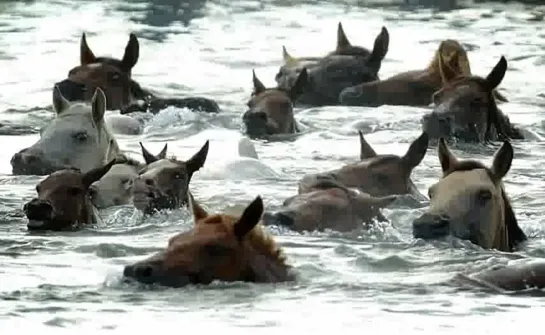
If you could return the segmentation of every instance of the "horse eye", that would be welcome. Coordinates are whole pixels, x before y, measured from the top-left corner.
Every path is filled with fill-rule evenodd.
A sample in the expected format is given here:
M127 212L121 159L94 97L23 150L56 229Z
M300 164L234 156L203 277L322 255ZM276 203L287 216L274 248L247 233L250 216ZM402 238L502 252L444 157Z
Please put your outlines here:
M70 196L76 196L80 194L81 193L81 189L74 187L69 187L67 191Z
M119 81L121 77L121 76L118 72L110 74L109 79L112 81Z
M88 136L86 132L77 132L79 133L75 133L73 136L74 139L79 142L83 142L87 140Z
M480 190L478 194L478 200L483 203L485 203L489 201L492 197L492 194L490 190Z
M38 185L37 184L36 188L35 188L37 193L40 193L40 186Z
M433 192L430 190L428 190L428 196L431 200L433 196Z
M386 184L387 183L389 179L388 176L387 176L383 174L377 174L375 177L375 178L378 182L382 184Z

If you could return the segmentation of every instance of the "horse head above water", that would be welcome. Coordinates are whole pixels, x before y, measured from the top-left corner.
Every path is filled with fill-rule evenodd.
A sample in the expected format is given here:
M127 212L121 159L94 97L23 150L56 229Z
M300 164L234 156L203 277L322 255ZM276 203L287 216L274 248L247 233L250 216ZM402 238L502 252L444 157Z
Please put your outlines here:
M285 262L285 257L282 251L276 244L272 236L268 235L260 222L264 208L262 200L259 196L247 206L240 217L223 214L209 214L189 196L194 218L194 227L189 231L181 233L169 239L168 245L164 250L147 259L125 267L124 276L146 284L159 284L172 287L179 287L191 284L209 284L215 280L230 282L240 281L260 283L272 283L292 280L293 276L289 273L290 267Z
M46 175L58 170L70 167L76 168L84 173L94 168L100 167L103 163L112 160L120 151L117 142L106 126L104 120L104 115L106 108L106 97L100 88L96 90L90 103L78 102L68 102L59 91L55 88L57 94L53 94L53 104L57 115L47 126L42 129L39 140L33 145L14 154L11 160L13 175Z
M90 185L104 176L116 161L113 160L105 165L84 173L77 169L66 169L54 172L39 183L36 187L37 197L26 203L23 208L25 214L29 221L27 226L29 230L52 230L59 231L77 228L82 225L97 223L99 219L96 209L92 204L87 194Z
M157 155L152 154L140 143L143 155L146 165L139 172L139 176L134 181L132 188L133 204L139 210L147 214L152 214L157 210L178 208L187 204L187 195L191 179L194 173L204 166L208 153L209 145L209 141L206 142L201 149L187 161L183 161L172 158L166 158L167 148L166 144L161 152Z
M510 143L506 140L494 156L493 164L488 168L478 161L470 160L458 160L449 149L444 140L440 139L438 147L438 154L441 165L443 176L438 182L429 188L430 205L428 211L413 222L413 234L415 238L432 239L444 237L450 235L470 241L486 249L497 249L501 251L512 251L521 242L526 240L526 236L519 226L513 210L504 188L502 180L510 169L514 153Z

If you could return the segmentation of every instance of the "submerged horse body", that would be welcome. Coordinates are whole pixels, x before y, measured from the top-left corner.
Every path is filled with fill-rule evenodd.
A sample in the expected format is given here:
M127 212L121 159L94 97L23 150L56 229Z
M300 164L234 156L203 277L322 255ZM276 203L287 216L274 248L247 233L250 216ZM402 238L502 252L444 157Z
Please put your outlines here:
M91 99L91 103L67 101L57 89L52 102L57 115L42 131L39 139L35 144L16 153L11 160L13 175L46 175L58 170L70 167L74 167L85 173L92 169L101 166L115 157L120 151L117 143L104 122L104 115L106 108L106 98L101 89L97 89Z
M510 139L523 139L521 132L511 124L508 117L498 108L493 92L503 79L507 70L507 60L502 56L486 78L475 76L464 76L458 77L443 87L433 95L434 109L431 113L426 114L422 119L423 130L429 133L431 138L437 139L441 138L450 139L454 138L462 141L475 142L481 142Z
M135 207L146 214L152 214L156 211L164 209L174 209L186 205L188 201L187 196L191 179L194 173L203 167L208 154L209 145L209 141L206 141L202 148L187 161L182 161L175 158L167 158L167 144L157 156L152 154L140 143L144 159L146 164L139 172L139 176L134 181L132 188L132 200Z
M344 89L364 82L377 80L382 61L388 51L389 41L389 34L384 26L381 31L375 40L373 50L369 51L361 47L352 46L343 32L344 40L338 38L337 49L314 63L310 63L303 66L298 65L297 59L290 59L281 69L275 78L280 88L289 89L295 81L296 75L304 68L308 71L309 81L303 94L296 100L297 104L317 106L328 105L339 105L339 93ZM342 30L340 24L338 29Z
M282 250L276 244L273 237L269 235L260 223L264 208L262 200L259 196L246 207L241 216L235 216L224 214L209 214L189 195L190 205L193 211L194 227L189 231L178 234L170 239L165 249L147 259L128 265L124 269L124 276L145 284L157 284L173 287L181 287L190 284L208 284L216 280L228 282L241 281L259 283L273 283L289 281L294 279Z

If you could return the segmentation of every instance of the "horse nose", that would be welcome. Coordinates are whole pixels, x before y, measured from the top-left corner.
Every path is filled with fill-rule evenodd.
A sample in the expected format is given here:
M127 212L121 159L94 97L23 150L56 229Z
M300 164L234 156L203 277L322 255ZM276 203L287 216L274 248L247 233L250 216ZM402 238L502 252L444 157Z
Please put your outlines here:
M51 204L47 201L42 200L35 198L23 206L23 210L25 214L29 220L51 220L53 211Z
M91 200L96 200L98 193L98 187L94 184L92 184L88 189L88 195Z
M63 96L65 98L69 101L84 101L85 99L86 86L84 84L78 83L69 79L66 79L62 81L54 84L59 90ZM58 94L55 89L53 94Z
M447 115L440 115L437 113L432 112L432 113L424 115L421 122L424 130L433 137L439 138L440 137L448 137L451 135L452 131L453 120L451 116Z
M265 225L273 225L289 227L293 227L295 222L294 219L294 213L290 211L284 211L286 212L267 213L269 212L264 213L263 217L263 221Z
M155 180L151 177L143 176L139 176L139 177L135 179L132 185L132 189L133 193L144 193L147 197L151 198L155 198L155 193L153 191L155 188Z
M37 172L43 168L43 155L39 152L29 152L28 149L24 149L13 155L12 159L10 161L14 174L19 174L27 172L32 173L41 174Z
M425 213L417 219L413 221L412 227L413 229L413 235L415 238L430 239L438 238L443 237L449 234L450 230L450 218L446 215L437 215L433 214Z
M152 283L157 273L157 267L151 264L136 264L134 265L129 265L125 266L123 273L124 277L131 278L143 283Z

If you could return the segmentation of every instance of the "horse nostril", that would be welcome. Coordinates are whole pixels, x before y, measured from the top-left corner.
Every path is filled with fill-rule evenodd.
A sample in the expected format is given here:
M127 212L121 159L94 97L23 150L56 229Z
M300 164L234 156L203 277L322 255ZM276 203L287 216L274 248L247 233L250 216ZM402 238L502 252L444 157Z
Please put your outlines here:
M143 265L141 266L137 266L134 270L135 277L140 278L148 278L152 276L153 274L153 270L152 266L147 265Z
M153 186L153 180L149 179L146 179L145 182L145 184L149 186Z
M93 198L97 198L96 197L98 193L98 189L95 185L91 185L88 190L88 193L89 197Z
M154 193L150 191L150 192L147 193L147 196L150 198L155 198L155 194Z
M262 121L266 121L267 119L267 114L263 112L260 112L256 113L256 118Z

